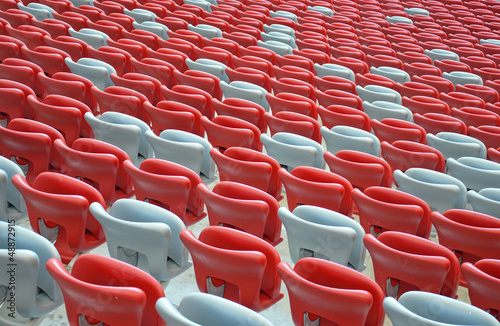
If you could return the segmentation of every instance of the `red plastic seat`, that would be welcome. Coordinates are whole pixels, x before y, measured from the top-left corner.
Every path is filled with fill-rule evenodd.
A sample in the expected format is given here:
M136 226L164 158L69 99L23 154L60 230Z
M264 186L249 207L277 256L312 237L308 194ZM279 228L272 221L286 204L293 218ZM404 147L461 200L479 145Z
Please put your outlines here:
M465 93L477 96L483 100L487 103L491 103L498 102L500 98L498 91L491 87L487 86L480 85L474 84L457 84L455 87L457 92Z
M162 47L156 50L156 51L150 48L146 48L146 54L151 58L162 60L168 62L174 66L178 71L185 72L187 68L185 61L188 57L185 53L175 49Z
M454 86L452 82L439 76L435 75L425 74L423 74L419 76L416 75L412 76L411 81L418 82L432 86L437 89L440 93L444 93L453 92L454 90Z
M114 84L116 86L127 88L138 92L145 96L149 102L156 105L157 103L163 99L160 89L161 83L153 77L142 74L136 73L127 73L122 76L118 76L117 74L111 74L110 77L111 80Z
M266 192L278 200L281 200L283 197L281 193L282 187L282 183L278 176L278 171L280 167L279 163L267 155L253 150L241 147L230 147L223 154L215 148L211 150L210 155L215 162L219 170L219 177L221 181L233 181L249 185ZM234 169L235 164L239 169Z
M424 63L420 62L413 62L411 63L405 63L403 64L403 68L411 77L412 75L412 81L414 76L431 75L441 77L442 73L440 69L431 64Z
M14 119L24 117L25 99L25 95L23 91L19 89L13 88L0 88L0 119L7 122L7 123Z
M293 269L285 262L279 264L278 271L289 292L292 317L295 325L305 326L314 323L320 323L326 325L351 325L380 326L384 324L385 314L382 307L384 295L379 286L370 278L350 268L322 259L306 257L299 260Z
M471 67L467 64L463 62L452 60L446 59L442 59L444 60L434 60L434 65L438 68L443 72L445 72L449 73L453 71L457 71L470 72L472 71Z
M497 114L489 110L471 106L466 106L459 109L452 108L451 112L451 116L458 118L464 122L468 126L473 126L477 127L482 126L500 126L500 116Z
M12 37L5 35L0 35L0 39L2 42L0 45L0 60L3 60L10 57L19 57L20 53L20 47L25 46L24 42L21 41L13 37Z
M346 67L350 69L355 73L364 74L369 72L369 68L368 64L364 61L359 59L349 57L345 57L333 58L334 57L330 58L330 63L333 64L337 64Z
M280 236L282 223L278 217L277 212L280 206L278 202L275 198L263 191L247 185L234 182L227 181L219 183L211 190L203 184L199 184L197 189L200 196L206 204L209 222L213 226L223 226L232 228L246 232L262 239L274 246L280 243L284 239Z
M314 75L311 71L303 68L292 66L282 66L284 67L273 66L272 68L273 74L278 80L284 78L292 78L300 80L309 83L313 83L313 79Z
M445 168L445 161L443 156L440 152L433 148L424 144L406 140L397 140L390 143L384 140L381 144L382 154L386 161L390 164L393 171L398 169L404 172L408 169L413 167L426 168L440 172L444 172Z
M202 182L200 176L191 170L185 167L169 161L157 159L145 159L138 169L129 159L123 163L125 171L129 174L135 189L136 199L149 202L165 208L169 210L181 218L186 226L193 225L207 215L203 212L204 204L196 191L196 186Z
M5 64L6 60L11 60L15 58L6 58L0 65L0 78L9 80L20 83L28 87L33 90L36 94L41 96L43 94L41 85L36 79L36 75L38 72L42 72L40 68L39 71L35 71L30 67L23 65L13 65ZM37 86L35 88L35 81L36 81ZM32 116L28 116L26 117L32 118Z
M342 125L349 126L365 130L371 132L371 122L370 118L367 114L360 110L353 108L341 105L332 105L325 108L321 106L318 107L318 112L321 118L322 124L329 129L337 125Z
M115 41L109 37L106 42L107 42L108 46L117 48L123 50L127 52L136 60L142 60L146 56L146 52L147 46L140 42L135 40L123 38L119 39ZM137 64L138 67L137 70L142 69L148 69L143 67L144 65Z
M406 140L426 144L426 133L425 129L418 125L412 122L396 119L390 118L386 118L379 121L376 119L371 119L371 125L374 133L381 142L384 141L391 143L398 140Z
M471 304L489 313L494 316L500 321L500 317L499 313L500 309L500 300L497 294L500 290L500 261L492 259L484 259L472 264L466 262L461 267L462 274L468 285L468 292L471 302Z
M497 240L500 234L500 220L494 217L477 212L467 210L455 209L451 209L442 214L436 211L431 214L431 221L437 231L439 243L453 252L462 264L468 262L473 264L482 259L488 258L495 259L500 259L500 248ZM462 286L466 286L466 282L463 278L460 283Z
M20 49L23 56L28 60L39 66L47 75L51 76L58 72L70 72L64 61L65 58L69 56L64 51L45 46L38 46L32 50L27 47L21 47Z
M32 184L37 176L41 173L49 170L49 166L51 158L52 139L46 134L38 132L31 132L24 130L21 131L16 128L7 128L1 127L0 130L1 139L0 144L0 154L9 159L15 159L15 162L22 166L23 165L27 165L26 177L29 183ZM17 120L25 120L23 119L13 119L10 123Z
M45 35L50 36L50 34L42 29L29 25L22 25L16 28L10 25L6 25L5 27L6 34L19 40L26 44L31 50L39 46L43 45L44 41L43 40Z
M191 254L195 271L196 282L201 292L214 294L216 293L225 298L243 305L256 311L264 310L282 299L284 295L280 292L281 280L277 272L277 268L280 261L279 255L272 245L259 238L235 229L210 226L202 230L198 239L187 229L181 231L180 238Z
M411 110L414 115L418 114L437 113L446 115L450 115L450 108L447 103L440 99L419 95L414 95L416 96L408 97L404 96L402 99L402 104L406 107Z
M190 86L201 89L209 94L214 98L221 100L222 98L222 92L219 86L219 79L211 74L202 71L194 70L187 70L183 73L177 70L173 70L173 75L176 79L179 84L183 85Z
M393 181L392 170L389 164L383 159L370 154L351 150L341 150L334 155L330 152L325 152L324 158L331 171L345 178L351 183L353 187L363 190L371 186L392 187Z
M482 56L461 56L460 60L465 63L469 65L472 68L478 68L487 67L496 68L497 64L493 60L486 58Z
M338 39L337 41L340 43L330 47L330 52L333 58L351 58L360 60L365 61L366 57L365 53L360 49L361 47L357 41L353 40L348 40L347 44L343 45L339 42L346 42L346 39ZM330 44L334 43L333 39L329 39ZM348 44L352 42L354 44ZM352 33L354 36L356 34ZM354 47L356 45L359 47Z
M148 102L144 102L144 107L151 120L153 132L158 136L163 130L170 129L174 129L186 131L204 137L205 132L201 124L201 113L196 109L180 102L172 101L160 101L154 106Z
M397 54L397 58L398 58L404 63L410 64L416 62L418 62L428 64L432 64L432 59L426 55L420 52L410 51L405 51L403 52L398 52Z
M313 83L307 82L293 78L285 77L278 80L276 79L269 79L269 84L273 91L275 95L282 93L291 93L308 98L315 101L315 96ZM314 81L317 76L314 76L313 79Z
M368 85L376 85L386 87L392 89L394 89L396 83L390 79L384 76L379 75L370 73L365 73L367 74L356 74L356 85L358 85L362 87L364 87Z
M264 118L270 130L271 136L278 132L287 132L297 134L312 139L321 144L322 138L320 131L321 126L318 121L302 114L285 111L280 111L273 115L266 112L264 114Z
M162 326L166 324L156 312L155 304L158 299L165 296L163 289L159 283L151 276L145 272L131 265L112 258L94 254L86 254L76 259L70 274L62 263L54 258L47 261L47 270L60 286L64 299L68 321L73 325L77 325L82 322L90 324L102 322L108 325L120 325L127 326L138 325Z
M132 70L130 62L131 54L126 51L122 49L117 48L108 46L103 46L98 49L91 48L90 46L87 50L89 57L105 62L111 65L115 69L118 76L121 76L128 72Z
M483 67L481 68L476 68L472 69L472 72L477 75L481 77L483 81L490 80L495 80L500 79L500 69L496 68L487 67Z
M227 67L225 71L229 78L230 82L235 81L243 81L251 83L261 87L265 89L269 92L271 91L271 86L269 83L269 76L265 73L259 70L253 68L243 67L239 67L235 69L230 69L232 68ZM221 98L218 99L221 100Z
M496 148L500 142L500 127L498 126L481 125L476 127L474 126L468 126L468 135L477 139L484 143L487 148Z
M292 210L299 205L310 205L317 206L339 212L347 216L352 216L353 210L353 203L351 197L352 186L346 178L331 172L312 167L300 166L293 169L290 174L287 170L283 168L279 170L279 176L287 192L287 204L289 209Z
M159 81L165 86L172 87L175 83L175 79L172 73L175 68L173 65L165 61L153 58L146 58L139 60L132 58L130 60L131 65L135 72L144 74L155 78Z
M377 54L375 55L367 55L367 62L369 66L378 67L382 66L386 66L395 68L399 69L403 69L403 62L399 59L395 57L390 56L381 54Z
M324 107L327 107L331 105L341 105L346 106L357 109L362 110L362 100L358 95L334 89L330 89L323 92L319 90L314 91L319 104Z
M108 207L118 199L133 196L132 186L126 193L117 189L118 172L120 167L120 160L111 153L100 153L93 150L78 150L74 147L82 148L84 144L94 146L95 142L84 141L71 148L67 146L59 139L54 142L54 147L61 157L61 166L60 171L64 174L82 180L91 185L99 191Z
M23 176L17 175L12 178L12 182L22 195L28 208L30 225L33 230L52 241L56 240L54 244L60 255L63 263L67 264L79 253L88 251L97 247L105 242L104 233L100 225L89 212L89 206L93 201L105 205L104 200L99 192L94 188L77 179L57 173L45 172L37 176L31 187Z
M456 107L454 108L470 107L485 108L485 101L479 97L471 94L459 92L440 93L440 99L446 102L451 108Z
M409 81L402 84L396 82L394 89L399 92L401 96L410 98L414 96L423 96L428 97L439 98L439 92L433 86L418 82Z
M176 85L170 89L162 85L160 90L165 99L169 101L174 101L186 104L198 110L202 115L207 117L211 119L216 115L211 104L212 96L208 93L201 89L194 87L186 85Z
M377 283L382 289L385 295L398 298L404 293L410 291L422 291L444 295L452 298L456 298L460 277L460 266L457 258L446 248L430 240L408 234L397 232L385 232L377 238L368 233L364 238L364 243L373 260L375 279Z
M138 118L146 122L149 122L149 117L144 108L144 103L147 102L147 98L143 94L128 88L117 86L113 86L107 87L105 91L101 91L97 86L92 86L91 91L99 105L99 111L101 114L108 111L119 112Z
M429 238L431 228L430 215L431 211L428 205L422 200L410 194L391 188L375 186L371 186L362 191L358 189L354 189L352 193L352 198L357 207L360 223L366 234L370 234L377 236L386 231L396 231L411 234L425 238Z
M314 119L318 119L317 107L316 103L310 99L296 94L290 93L280 93L276 95L270 93L266 93L266 99L270 106L271 111L273 115L280 111L289 111L299 113L304 115L309 116Z
M93 133L90 127L83 117L86 112L91 112L87 106L80 102L64 96L55 94L53 95L49 95L42 101L37 100L34 96L31 95L26 98L26 100L34 110L34 116L35 120L46 124L58 130L64 137L66 143L71 146L75 140L81 136L86 137L93 137Z
M331 76L327 75L322 77L314 76L313 80L315 85L318 90L325 92L326 90L333 89L339 90L351 93L355 92L356 83L344 78L335 76Z
M217 114L219 116L223 115L230 116L249 122L257 127L263 133L267 132L267 126L266 122L264 118L265 109L261 106L253 102L247 100L236 98L227 98L221 102L216 99L212 99L212 106Z
M260 130L255 125L243 120L229 116L218 116L211 120L206 117L201 117L201 123L207 134L207 138L214 148L218 148L223 151L228 148L236 146L250 148L258 151L262 151L263 146L260 140Z
M467 127L465 123L460 119L443 114L439 113L425 113L424 114L416 113L413 116L414 122L419 125L426 130L427 133L436 134L443 131L460 133L463 134L467 134Z

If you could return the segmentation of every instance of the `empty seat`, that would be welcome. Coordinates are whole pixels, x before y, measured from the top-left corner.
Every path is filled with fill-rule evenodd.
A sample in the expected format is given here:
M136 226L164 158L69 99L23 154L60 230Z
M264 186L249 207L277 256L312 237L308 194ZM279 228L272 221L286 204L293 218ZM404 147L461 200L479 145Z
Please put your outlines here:
M358 189L354 189L352 195L353 200L358 210L359 220L366 233L377 236L386 231L395 231L407 233L426 238L430 236L431 228L430 215L431 211L427 203L423 200L413 195L390 188L376 186L372 186L364 190L363 192Z
M473 210L482 213L496 217L500 219L500 189L496 188L484 188L477 192L473 190L468 190L467 197L469 202Z
M158 135L163 131L169 129L181 130L195 134L202 137L206 135L201 123L202 112L191 106L177 101L160 101L154 106L148 102L144 102L144 107L150 118L153 132Z
M94 254L86 254L77 258L73 266L70 274L61 262L56 259L50 259L47 264L47 268L50 274L60 286L64 299L67 317L71 324L103 322L109 324L152 326L160 326L165 324L155 310L155 304L158 299L165 296L162 287L153 277L137 268L112 258ZM111 297L115 300L102 300Z
M98 88L103 92L108 86L112 86L114 85L110 78L111 73L115 73L116 75L116 70L110 65L102 61L90 58L81 58L75 63L70 57L65 58L65 62L71 72L77 75L84 77L88 79Z
M380 101L368 102L364 101L363 104L363 110L371 119L375 119L379 121L388 118L403 120L408 121L412 121L413 114L411 110L402 105L391 102L384 101Z
M426 133L425 129L418 125L412 122L408 121L391 118L386 118L380 121L372 119L371 123L374 133L380 141L385 141L391 143L398 140L406 140L426 144Z
M298 166L313 166L321 169L325 167L325 163L323 159L323 155L324 151L323 147L316 142L306 137L285 132L280 132L275 134L272 138L265 134L261 134L261 140L267 154L276 160L280 164L291 170Z
M108 251L111 257L125 262L137 267L153 276L158 281L168 281L184 272L192 265L188 258L188 251L180 241L179 234L185 227L181 219L174 214L158 206L132 199L121 199L114 203L109 213L98 203L92 203L89 210L102 226L106 237ZM137 241L130 240L135 238Z
M440 132L435 135L428 133L426 137L428 145L440 151L446 159L451 158L457 159L461 157L466 156L482 158L486 158L487 152L485 145L480 141L470 136L449 132Z
M17 175L12 178L12 182L22 195L26 203L31 227L36 233L40 234L53 242L61 257L62 261L67 264L79 253L91 250L105 242L104 234L100 225L89 212L89 203L98 202L105 207L104 198L95 188L77 179L57 173L47 172L38 175L31 187L22 176Z
M207 134L207 138L214 148L218 148L223 151L228 148L236 146L250 148L261 152L263 147L260 137L261 133L257 127L249 122L229 116L218 116L211 120L204 116L201 119L201 123Z
M427 169L419 168L411 168L404 172L397 170L394 171L394 179L400 190L413 195L425 201L430 206L433 211L436 210L440 212L444 212L450 209L455 208L464 209L467 204L467 189L461 181L447 174Z
M321 259L307 257L299 260L293 269L286 263L279 263L279 273L289 292L292 317L294 324L304 326L312 322L329 324L376 326L383 325L385 316L382 306L384 295L379 286L371 279L361 273L339 264ZM315 273L311 273L310 268L314 268ZM356 313L351 312L355 309Z
M397 300L391 297L384 299L383 307L394 326L403 326L412 323L417 323L421 325L445 326L450 325L468 325L472 324L488 326L498 325L498 322L492 316L469 304L437 294L419 291L411 291L404 294ZM442 308L438 310L430 309L437 306Z
M246 325L263 326L272 326L269 321L254 311L232 301L209 294L203 293L192 293L183 297L179 305L175 307L167 298L160 298L156 304L156 309L158 313L168 325L187 326L202 323L207 326L226 326L240 324Z
M232 301L239 303L256 311L264 310L279 301L284 295L280 292L281 280L277 272L280 258L275 248L265 241L254 236L234 229L210 226L203 229L198 239L190 230L182 230L180 236L182 241L189 251L193 260L197 285L200 291L206 293L216 294Z
M317 120L299 113L283 111L279 111L274 116L266 112L264 114L264 118L270 130L271 136L278 132L288 132L300 135L314 140L319 143L323 142L320 132L321 125Z
M334 154L325 151L324 158L331 171L346 178L354 187L363 190L371 186L392 187L393 180L392 171L389 165L386 161L379 157L369 154L352 150L342 150Z
M250 186L234 182L227 181L223 181L216 184L212 191L206 185L198 185L197 190L199 195L206 204L209 222L213 226L223 226L238 229L261 238L275 246L283 240L281 237L281 222L278 218L277 212L279 207L278 201L273 197L263 191Z
M377 156L380 156L380 142L378 138L370 132L365 130L349 126L341 125L331 127L330 131L327 127L321 127L320 131L325 141L326 145L328 151L334 154L342 150L353 150L370 154Z
M361 129L370 132L371 130L370 118L367 114L362 111L358 109L342 105L331 105L327 107L319 106L318 109L318 113L321 118L322 125L330 129L337 125L341 125L353 127Z
M445 160L443 155L438 150L427 145L406 140L397 140L390 143L383 141L381 145L382 155L389 164L393 170L399 169L403 172L410 168L414 167L425 168L441 172L445 172Z
M454 177L462 181L467 188L472 190L479 191L485 188L492 188L497 187L500 183L500 163L493 162L482 158L472 157L461 157L457 159L449 158L446 163L448 169L448 173Z
M428 134L436 134L440 132L453 132L463 134L467 134L467 127L464 122L457 118L452 117L445 114L437 113L426 113L422 114L416 113L413 116L414 122L424 128Z
M419 237L398 232L389 231L382 234L377 238L369 234L365 236L364 243L373 260L375 279L387 296L397 298L406 292L416 290L434 293L449 297L456 298L460 279L460 265L456 256L446 248L430 240Z
M392 89L383 86L373 85L369 85L362 87L358 85L356 88L356 91L359 97L364 101L370 102L381 101L385 101L398 104L402 103L401 95L396 91Z
M359 271L363 271L365 267L364 263L366 254L366 250L363 244L363 237L365 233L358 223L343 214L328 209L315 206L305 205L301 205L290 212L287 208L283 207L278 210L278 214L286 229L290 256L293 262L297 263L299 259L306 257L314 257L324 259L335 262L339 264L353 268ZM317 244L321 242L328 243L328 245L322 246Z

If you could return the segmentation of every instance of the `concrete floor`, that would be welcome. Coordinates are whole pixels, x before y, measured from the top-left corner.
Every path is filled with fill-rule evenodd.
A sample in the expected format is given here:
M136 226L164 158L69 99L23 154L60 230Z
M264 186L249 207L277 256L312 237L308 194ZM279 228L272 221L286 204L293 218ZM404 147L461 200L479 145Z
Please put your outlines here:
M194 270L192 267L185 272L168 283L165 288L165 296L177 306L184 296L193 292L199 292L195 281ZM286 296L276 304L260 313L275 325L286 326L294 325L291 318L288 294L284 283L282 283L282 292ZM63 305L45 317L34 321L29 325L50 326L69 326L67 319L65 309ZM293 266L288 250L288 243L285 230L283 227L282 235L285 240L276 247L282 260ZM188 228L197 236L198 236L202 229L209 225L208 217ZM362 273L373 279L373 269L369 253L368 252L365 261L367 268ZM90 252L93 253L109 256L106 244L104 244ZM460 287L459 292L459 300L469 302L467 289ZM19 222L19 225L30 227L27 218ZM384 325L393 325L387 316ZM280 203L282 206L286 206L286 197ZM215 185L215 183L211 183L209 186ZM431 240L437 241L435 237Z

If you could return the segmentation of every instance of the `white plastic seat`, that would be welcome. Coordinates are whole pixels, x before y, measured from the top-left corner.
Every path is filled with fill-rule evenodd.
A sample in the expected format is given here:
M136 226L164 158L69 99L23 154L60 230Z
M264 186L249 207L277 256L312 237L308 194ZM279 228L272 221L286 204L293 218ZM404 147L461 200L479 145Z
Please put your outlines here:
M110 76L112 73L116 74L116 70L110 65L102 61L96 59L90 58L80 58L76 63L69 57L65 58L65 63L71 72L72 73L84 77L88 79L98 88L103 91L110 86L114 86L114 83L111 81Z
M401 104L402 100L401 95L396 91L387 87L376 85L371 84L364 87L358 85L355 87L357 95L364 101L371 102L380 101L393 102L391 103Z
M386 18L387 22L395 24L399 23L403 23L406 24L413 25L413 21L410 18L402 16L386 16Z
M496 39L480 39L480 44L491 44L500 46L500 40Z
M457 159L449 158L446 162L449 174L463 182L468 189L479 191L485 188L500 188L500 164L489 160L475 157L462 157Z
M140 164L138 157L142 134L142 131L140 127L136 125L115 123L106 121L99 119L89 112L84 115L85 120L89 124L93 131L95 139L109 143L118 147L127 153L133 163L137 166Z
M335 13L334 10L324 6L307 6L307 10L318 12L323 14L328 17L332 17L334 14Z
M165 25L154 21L145 21L141 23L133 22L132 24L135 29L148 31L156 35L162 39L165 40L169 38L167 31L168 29Z
M295 38L290 35L277 31L271 31L269 32L261 32L261 37L264 42L273 41L282 43L287 45L293 48L296 48L295 39Z
M443 49L433 49L427 50L428 49L424 50L424 54L428 56L433 60L431 61L438 60L442 60L446 59L447 60L460 61L460 56L456 53L455 52Z
M181 219L173 213L161 207L145 202L132 199L120 199L113 204L109 213L98 203L91 203L89 210L102 226L105 234L108 250L111 257L131 264L147 272L159 281L167 281L177 276L189 268L191 264L188 251L180 240L179 235L185 226Z
M485 146L481 141L469 136L451 132L440 132L435 135L430 133L426 133L427 144L432 147L440 151L443 155L445 159L452 158L457 159L464 156L486 158L487 150Z
M323 126L320 130L322 136L325 141L326 145L328 151L334 154L341 150L353 150L371 154L376 156L380 156L381 152L380 142L378 138L370 132L350 126L338 125L329 129Z
M23 3L18 1L17 6L19 9L32 15L39 21L43 21L45 19L53 19L52 12L55 10L50 7L39 3L37 3L33 2L28 4L27 6L23 5Z
M354 72L350 69L341 65L336 64L326 63L322 65L315 63L314 65L314 69L318 77L321 78L325 76L334 76L344 78L349 80L355 83L355 76Z
M405 71L397 68L386 66L381 66L377 67L374 66L370 67L370 73L386 77L390 79L395 82L402 84L411 80L410 75Z
M226 66L222 63L210 59L200 58L194 61L189 58L185 58L185 63L190 70L196 70L205 72L217 77L220 81L229 82L229 78L226 74Z
M93 0L69 0L70 3L74 5L72 6L79 7L82 5L88 5L93 6Z
M0 155L0 221L16 220L17 221L27 216L27 208L22 196L14 186L11 181L12 177L17 174L24 175L22 169L14 162Z
M437 211L443 213L450 209L464 209L467 205L467 189L461 181L447 174L423 168L410 168L403 173L401 170L394 170L394 179L400 190L413 195L425 201L433 211Z
M294 38L295 38L295 30L292 28L288 26L280 24L273 24L269 25L265 24L263 26L264 32L268 33L273 32L279 32L290 36Z
M242 81L233 81L229 83L223 82L225 81L220 81L219 85L223 93L224 98L237 98L247 100L251 102L255 103L263 107L267 111L269 111L269 105L266 96L267 92L264 88L254 84L248 82Z
M289 250L292 261L295 263L301 258L306 257L315 257L324 259L338 263L362 271L365 267L366 248L364 247L363 240L365 233L362 227L354 220L340 213L324 208L307 205L299 205L291 213L286 207L281 207L278 211L278 215L286 229L288 240Z
M137 23L141 24L144 22L149 21L154 22L156 18L156 14L148 10L135 8L136 9L129 10L126 8L124 8L123 13L124 14L134 19Z
M473 210L475 211L493 216L500 219L500 188L484 188L477 192L473 190L468 190L467 197L469 202Z
M5 296L0 307L0 324L6 326L16 326L25 325L29 322L33 323L32 318L39 318L51 312L64 302L60 288L47 271L45 267L46 262L52 258L60 259L58 252L51 242L30 230L6 222L0 221L0 267L0 290ZM12 286L12 276L15 280L14 289ZM13 257L16 266L11 265ZM15 245L8 244L15 240ZM10 302L14 302L13 306Z
M438 294L421 291L410 291L405 293L397 300L391 297L385 297L383 304L384 310L390 319L393 326L406 326L410 325L429 326L455 326L464 325L498 326L498 322L495 318L484 311L467 303L444 296Z
M107 40L109 36L103 32L94 29L88 28L83 28L77 31L70 27L68 30L69 35L84 42L89 45L96 49L97 49L103 46L107 46Z
M297 15L294 14L290 12L282 10L278 10L276 11L270 11L269 14L272 17L270 18L275 18L279 17L289 19L295 22L296 23L298 22Z
M182 2L185 4L192 5L193 5L198 7L209 13L212 11L211 6L213 3L211 2L217 2L215 1L209 2L211 1L201 0L186 0ZM215 4L216 6L216 3Z
M474 84L483 85L483 80L481 79L483 78L478 75L472 73L461 71L453 71L449 73L448 72L444 72L442 73L442 77L450 81L455 85L460 84L462 85L467 84Z
M324 150L322 146L313 140L302 136L286 132L277 132L272 138L266 134L261 134L261 141L266 150L267 154L284 166L288 167L289 172L290 171L299 166L310 166L324 169L326 165L325 161L323 159Z
M216 38L221 38L222 36L222 31L218 28L217 27L205 24L201 24L195 25L188 24L188 28L189 30L201 35L202 36L209 39Z
M145 133L146 138L153 148L156 158L167 160L184 166L192 170L198 174L203 173L208 179L212 179L215 175L215 164L209 153L213 146L206 139L194 134L179 130L169 129L162 131L158 137L151 130Z
M156 303L156 309L161 318L170 326L236 326L273 326L269 321L254 311L232 301L207 293L190 293L183 298L178 307L176 307L166 298L160 298Z
M106 122L122 125L127 125L136 126L141 129L141 133L138 154L143 156L145 158L149 158L153 157L153 151L151 146L144 136L147 131L151 131L150 126L140 119L120 112L108 111L100 115L100 120Z
M422 8L414 7L410 7L412 8L404 8L405 13L406 13L411 16L412 15L418 15L429 16L430 14L431 13L427 10Z
M258 46L272 51L279 55L284 56L288 54L293 54L293 47L285 43L273 40L262 41L258 40L257 43Z
M383 101L378 101L370 102L364 101L362 105L365 113L372 119L376 119L380 121L387 118L391 118L413 122L413 114L411 110L406 107L402 105L391 102Z

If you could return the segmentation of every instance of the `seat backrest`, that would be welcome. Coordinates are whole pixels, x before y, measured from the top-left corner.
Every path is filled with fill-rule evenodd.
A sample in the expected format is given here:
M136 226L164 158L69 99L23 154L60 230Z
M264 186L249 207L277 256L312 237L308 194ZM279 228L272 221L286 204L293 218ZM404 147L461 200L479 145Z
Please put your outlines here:
M500 181L500 163L493 162L482 158L472 157L461 157L456 160L452 158L449 158L446 163L448 168L448 172L454 177L462 181L467 188L479 191L485 188L493 188L497 187Z
M468 191L467 196L468 200L471 205L473 210L479 212L499 218L500 218L500 210L499 212L500 204L500 190L497 188L484 188L478 192L471 190Z
M181 219L165 209L149 203L130 199L121 199L116 202L108 214L103 207L96 203L91 204L90 211L103 227L111 257L118 259L133 265L147 272L159 281L168 281L181 273L191 266L187 250L180 241L179 234L185 227ZM131 241L132 234L137 241Z
M363 241L373 260L375 279L386 295L398 298L406 291L417 290L441 294L454 298L457 292L460 278L460 269L458 259L446 248L427 239L398 232L388 231L376 238L372 235L366 235Z
M27 210L26 205L22 196L12 183L11 178L17 174L24 176L22 169L17 164L2 156L0 156L0 220L7 221L11 219L18 220L26 216L27 214Z
M390 297L384 298L383 306L385 311L394 325L399 326L407 325L413 322L417 322L421 325L430 326L465 325L483 325L488 326L499 325L495 318L481 310L469 304L437 294L420 291L411 291L402 295L399 300ZM443 309L435 310L430 308L438 306Z
M165 295L160 284L151 276L135 267L109 257L91 254L81 255L75 262L71 274L66 270L61 262L54 259L49 260L47 267L48 271L60 286L63 293L68 320L72 323L78 324L80 318L86 319L87 322L94 323L101 321L110 325L141 325L164 326L165 324L155 310L155 302ZM110 296L117 299L106 303L109 309L102 309L102 299ZM114 286L109 285L112 280Z
M306 257L298 261L293 270L287 263L280 263L278 270L289 292L293 320L296 325L307 325L312 316L319 316L320 320L324 318L339 325L383 325L385 316L382 307L384 295L381 289L374 281L360 273L349 268L336 263L316 258ZM310 272L312 267L315 272ZM332 302L337 302L333 306Z
M435 135L428 133L426 137L428 145L440 151L446 159L451 157L457 159L463 156L471 156L475 157L486 158L487 150L484 144L480 141L472 137L465 135L449 132L440 132Z
M358 209L359 220L366 233L376 236L385 231L397 231L417 235L421 237L428 238L431 230L430 215L431 211L426 202L419 198L410 194L394 189L385 187L373 186L366 189L362 192L358 189L354 189L352 193L352 197Z
M397 168L403 172L412 167L426 168L440 172L444 172L446 163L443 155L436 149L427 145L405 140L397 140L391 143L383 141L381 144L382 155L389 164L394 172Z
M321 133L325 141L328 151L334 154L342 150L353 150L371 154L376 156L380 156L380 142L378 138L370 132L355 127L342 125L338 125L329 129L325 127L321 127Z
M220 296L239 303L256 311L261 311L279 300L284 296L280 292L281 281L277 273L277 268L280 258L274 247L263 240L252 235L233 229L210 226L203 229L198 240L190 230L183 230L180 236L182 241L190 251L193 261L198 288L204 293L222 292Z

